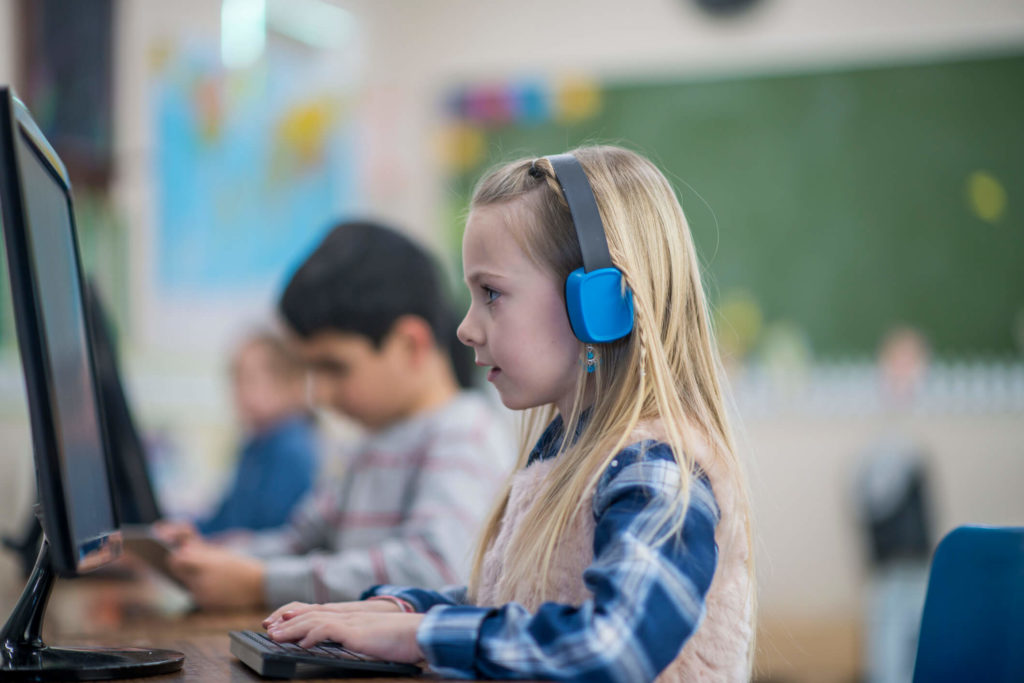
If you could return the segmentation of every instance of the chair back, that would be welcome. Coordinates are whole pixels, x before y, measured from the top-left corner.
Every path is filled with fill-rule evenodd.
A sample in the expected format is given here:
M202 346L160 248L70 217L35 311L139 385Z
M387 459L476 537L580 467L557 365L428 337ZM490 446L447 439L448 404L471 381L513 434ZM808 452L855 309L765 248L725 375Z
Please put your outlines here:
M913 683L941 683L946 681L1009 682L1019 683L1024 680L1024 527L962 526L949 533L940 543L933 558L920 631Z

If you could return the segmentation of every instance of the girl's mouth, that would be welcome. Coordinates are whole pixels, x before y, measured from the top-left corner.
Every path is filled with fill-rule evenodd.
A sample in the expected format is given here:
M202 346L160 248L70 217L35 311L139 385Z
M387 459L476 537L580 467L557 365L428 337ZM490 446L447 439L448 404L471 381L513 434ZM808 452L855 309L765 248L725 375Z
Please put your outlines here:
M502 370L498 367L492 367L487 375L487 381L493 382L498 375Z

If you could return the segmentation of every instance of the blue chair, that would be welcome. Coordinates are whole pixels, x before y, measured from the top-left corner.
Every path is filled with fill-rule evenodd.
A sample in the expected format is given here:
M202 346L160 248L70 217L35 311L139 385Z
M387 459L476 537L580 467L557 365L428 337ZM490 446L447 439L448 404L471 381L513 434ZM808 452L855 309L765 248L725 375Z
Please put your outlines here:
M973 682L1024 682L1024 527L998 527L964 526L951 531L938 545L932 563L918 644L913 683Z

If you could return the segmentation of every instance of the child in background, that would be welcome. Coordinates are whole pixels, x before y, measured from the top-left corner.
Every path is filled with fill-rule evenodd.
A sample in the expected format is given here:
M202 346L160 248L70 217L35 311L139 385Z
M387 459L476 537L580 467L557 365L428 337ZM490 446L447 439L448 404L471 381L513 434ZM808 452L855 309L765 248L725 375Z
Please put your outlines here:
M935 545L931 504L933 480L928 446L918 441L908 421L918 407L928 370L930 352L926 338L915 328L899 325L885 333L878 351L880 429L860 452L854 478L854 493L868 561L865 579L865 606L863 626L863 682L868 683L893 683L913 680L919 632L928 584L930 561Z
M425 661L444 676L622 681L748 681L752 656L754 593L748 496L728 424L713 341L693 242L679 203L664 176L646 159L617 147L591 147L556 157L516 161L490 173L476 187L463 241L464 271L473 299L458 334L474 350L507 407L529 411L545 428L534 446L525 441L518 465L482 534L468 587L437 592L382 584L366 592L364 601L321 605L295 604L278 609L263 622L272 638L306 647L328 639L376 657L406 662ZM588 343L567 315L566 278L583 264L576 205L571 212L563 188L566 169L575 168L591 186L613 264L621 270L635 309L632 331L616 341ZM612 296L627 298L616 285Z
M354 599L373 584L399 581L437 587L466 580L472 541L515 457L499 416L480 394L466 390L473 369L455 335L456 322L436 264L425 250L398 232L375 223L354 222L337 225L294 273L278 304L309 374L314 402L353 419L365 429L365 436L346 446L340 480L324 479L297 509L286 527L258 533L229 549L206 544L192 536L172 558L172 567L188 587L198 605L207 608L275 607L294 600L319 601Z
M211 517L197 522L199 532L206 535L237 529L260 530L281 526L287 521L293 508L311 488L317 466L315 433L306 405L304 367L280 338L269 332L260 332L245 339L235 353L231 368L231 375L235 407L247 438L241 452L233 483Z

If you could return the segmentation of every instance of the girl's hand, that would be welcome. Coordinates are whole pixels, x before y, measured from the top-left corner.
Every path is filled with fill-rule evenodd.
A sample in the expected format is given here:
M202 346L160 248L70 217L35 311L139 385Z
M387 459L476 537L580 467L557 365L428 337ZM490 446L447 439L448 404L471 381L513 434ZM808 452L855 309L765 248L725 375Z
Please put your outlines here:
M281 621L268 630L268 635L277 642L295 642L302 647L310 647L326 640L334 641L351 650L377 658L397 662L416 663L425 659L416 639L416 632L423 618L423 614L369 612L352 610L341 611L313 609ZM353 605L362 603L334 603Z
M376 600L372 601L362 601L314 604L298 602L291 602L279 608L270 614L262 623L263 627L270 630L274 625L312 611L318 611L339 613L348 612L401 612L400 608L393 603L385 600Z

